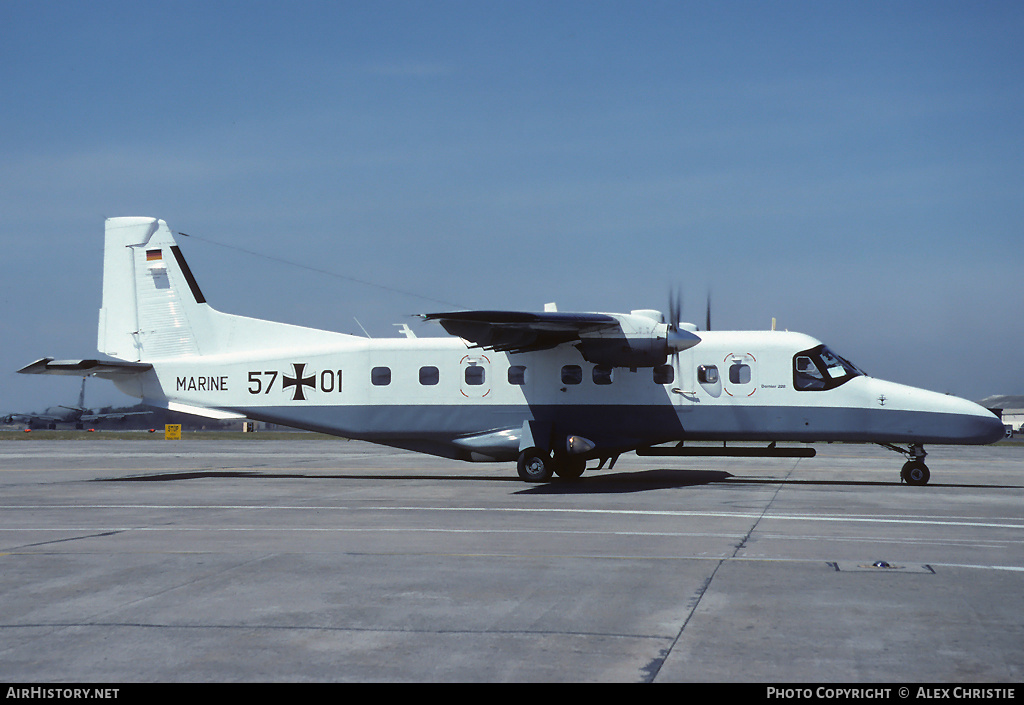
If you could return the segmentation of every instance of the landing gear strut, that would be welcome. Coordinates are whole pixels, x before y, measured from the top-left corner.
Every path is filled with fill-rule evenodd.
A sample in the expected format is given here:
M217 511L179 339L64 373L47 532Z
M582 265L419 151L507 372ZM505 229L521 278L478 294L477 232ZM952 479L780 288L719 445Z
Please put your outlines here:
M887 443L880 443L882 446L906 456L909 460L903 466L900 473L901 481L909 485L921 486L927 484L930 478L930 472L923 459L927 456L922 444L917 443L912 444L906 449Z

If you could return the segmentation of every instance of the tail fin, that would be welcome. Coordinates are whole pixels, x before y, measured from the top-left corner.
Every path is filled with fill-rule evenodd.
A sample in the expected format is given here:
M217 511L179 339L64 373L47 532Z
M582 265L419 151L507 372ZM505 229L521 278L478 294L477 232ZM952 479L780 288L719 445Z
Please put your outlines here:
M106 219L102 308L99 313L98 350L115 358L138 361L144 358L173 357L200 354L196 327L205 317L198 308L206 302L176 245L172 234L164 221L151 218L121 217Z
M221 313L208 305L169 228L163 220L145 217L119 217L106 219L102 307L99 312L98 347L100 352L121 360L140 361L275 347L285 343L312 346L335 344L341 339L353 338L342 334Z

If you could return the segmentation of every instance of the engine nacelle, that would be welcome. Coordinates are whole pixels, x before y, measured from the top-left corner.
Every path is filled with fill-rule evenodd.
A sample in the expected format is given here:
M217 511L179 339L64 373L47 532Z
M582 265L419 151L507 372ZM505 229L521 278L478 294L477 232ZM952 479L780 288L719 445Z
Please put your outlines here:
M667 362L669 354L690 348L700 342L700 338L688 330L660 323L660 313L656 311L635 311L630 314L610 314L620 321L619 330L612 331L606 330L582 336L580 342L575 345L586 361L599 365L634 368L659 366Z
M644 367L653 367L665 364L668 358L668 346L665 338L621 338L584 339L575 345L585 360L598 365L633 368Z

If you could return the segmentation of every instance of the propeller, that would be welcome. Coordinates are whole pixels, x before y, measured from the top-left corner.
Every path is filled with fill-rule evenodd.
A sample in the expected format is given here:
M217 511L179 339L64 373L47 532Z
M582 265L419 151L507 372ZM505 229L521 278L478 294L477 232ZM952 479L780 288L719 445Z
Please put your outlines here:
M679 330L679 325L682 316L683 304L682 293L674 290L670 290L669 298L667 322L669 332L674 332ZM704 330L709 332L712 328L711 315L711 293L710 289L707 295L705 317L705 325Z
M682 296L681 292L670 291L668 309L668 321L669 331L674 331L678 328L678 324L681 316L682 306Z
M683 301L681 292L670 290L668 307L667 336L667 344L672 356L672 364L677 382L681 378L679 362L679 352L694 346L700 342L700 338L688 330L684 330L679 326L683 305ZM708 316L710 321L710 312Z
M680 330L679 325L682 317L683 301L681 292L676 292L673 288L669 294L668 311L666 323L668 324L668 330L672 332ZM705 325L704 330L710 331L712 326L711 319L711 293L710 289L707 295L705 317Z

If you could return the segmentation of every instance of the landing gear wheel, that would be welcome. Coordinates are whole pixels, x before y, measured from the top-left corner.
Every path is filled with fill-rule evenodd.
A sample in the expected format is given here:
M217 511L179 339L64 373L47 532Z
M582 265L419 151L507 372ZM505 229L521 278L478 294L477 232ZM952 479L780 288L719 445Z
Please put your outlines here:
M518 477L527 482L546 482L551 478L553 470L553 463L549 455L537 448L529 448L520 453L517 464Z
M930 472L926 465L921 461L917 460L913 460L906 463L901 470L901 479L908 484L919 486L927 484L930 478Z
M580 478L586 468L586 460L577 458L563 458L555 464L554 471L561 479L574 480Z

